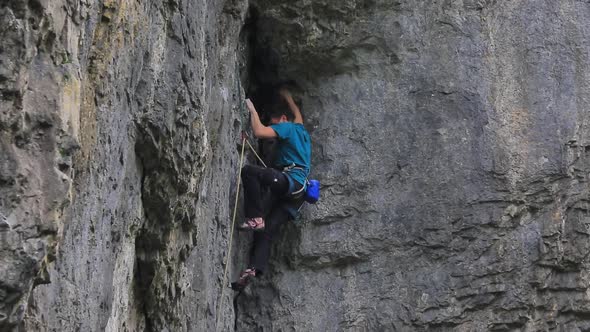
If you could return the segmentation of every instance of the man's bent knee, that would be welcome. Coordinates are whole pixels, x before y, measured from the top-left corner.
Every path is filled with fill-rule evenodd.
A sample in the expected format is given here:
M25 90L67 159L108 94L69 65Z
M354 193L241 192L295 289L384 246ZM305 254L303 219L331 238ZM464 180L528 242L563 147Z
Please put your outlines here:
M250 176L254 174L256 170L256 167L251 165L246 165L244 166L243 166L241 171L242 173L242 177L246 176Z

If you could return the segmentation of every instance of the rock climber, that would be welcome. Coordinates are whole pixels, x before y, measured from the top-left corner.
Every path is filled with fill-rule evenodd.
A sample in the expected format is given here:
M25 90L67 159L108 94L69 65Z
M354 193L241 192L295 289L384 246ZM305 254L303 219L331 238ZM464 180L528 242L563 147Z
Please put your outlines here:
M311 154L311 139L303 124L303 120L300 110L287 89L283 88L278 91L282 103L270 108L270 125L266 126L262 123L254 105L250 100L246 99L247 106L251 116L251 125L254 135L260 139L278 139L276 155L272 168L249 165L244 166L242 170L242 180L244 188L245 221L237 227L245 231L254 231L254 238L249 267L241 272L239 279L231 285L234 290L242 290L251 279L265 271L269 260L271 242L284 222L294 217L293 211L303 204L303 199L307 178L310 172ZM269 190L272 194L270 208L265 211L264 206L264 196Z

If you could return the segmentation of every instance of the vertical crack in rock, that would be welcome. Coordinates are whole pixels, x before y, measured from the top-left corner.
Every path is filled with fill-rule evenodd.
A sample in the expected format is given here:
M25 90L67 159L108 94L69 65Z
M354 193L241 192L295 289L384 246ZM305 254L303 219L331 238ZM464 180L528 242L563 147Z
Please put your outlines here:
M146 320L146 328L155 331L160 330L175 318L167 302L175 302L176 285L168 283L167 279L176 280L177 267L184 262L186 253L182 254L178 257L171 256L168 252L170 245L182 244L182 238L178 239L179 243L171 243L171 236L174 231L182 231L182 237L190 237L194 227L190 224L191 216L186 214L179 202L178 197L184 194L183 189L187 189L185 184L179 182L177 172L170 160L162 159L161 149L170 144L165 137L158 135L160 129L149 124L139 124L148 128L140 129L139 139L136 145L136 152L142 162L143 170L141 197L144 210L145 220L135 240L136 260L136 290L141 300ZM164 297L169 300L163 302Z
M274 49L267 45L261 45L259 38L258 25L259 13L257 7L250 7L248 16L241 33L242 35L240 39L241 43L240 47L248 57L245 59L246 69L244 74L246 83L245 89L247 96L251 98L255 104L263 120L268 120L265 116L266 111L276 100L276 91L278 86L281 82L278 76L280 61L279 57Z

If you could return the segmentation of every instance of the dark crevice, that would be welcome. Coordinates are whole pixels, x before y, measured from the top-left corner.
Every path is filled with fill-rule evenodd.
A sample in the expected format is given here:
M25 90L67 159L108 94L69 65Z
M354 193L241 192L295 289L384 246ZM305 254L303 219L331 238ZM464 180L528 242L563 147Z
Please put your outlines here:
M242 85L246 93L246 97L251 99L255 106L263 123L268 125L270 121L269 113L272 109L281 108L288 108L288 106L282 99L279 94L279 89L282 87L292 88L297 86L295 82L281 76L281 67L285 65L281 61L279 53L274 49L270 47L259 30L261 27L259 20L259 12L257 8L252 6L249 10L240 38L240 47L241 53L246 54L246 58L242 60L243 64L240 73ZM260 154L267 165L271 163L274 158L275 144L273 140L259 141L258 149Z
M134 274L136 298L140 300L139 307L145 319L145 331L157 331L162 324L162 318L166 313L158 306L162 305L156 300L156 285L152 284L158 270L160 252L165 249L166 244L161 241L166 237L170 230L170 223L164 211L167 211L166 200L158 194L160 188L157 179L159 172L165 173L165 163L158 158L158 147L160 143L157 129L150 126L150 123L142 123L139 132L138 139L135 146L135 151L141 166L141 198L145 219L143 224L138 231L135 242L136 261ZM154 311L161 315L153 315Z
M259 12L255 7L251 7L249 13L242 31L241 43L245 44L240 48L245 50L247 55L247 59L245 59L246 71L241 73L241 77L242 83L245 83L245 90L247 95L254 103L264 123L269 123L268 114L271 109L275 107L288 107L282 101L278 93L280 87L286 87L295 86L295 82L280 76L280 69L282 65L279 53L267 45L266 41L262 40L258 31L259 27Z
M146 297L143 296L148 290L154 275L154 271L153 264L148 264L145 259L146 242L143 234L144 232L142 228L135 240L135 251L136 255L134 265L134 286L133 290L135 294L135 298L141 301L138 306L145 319L146 325L146 330L151 330L150 321L147 314L147 304ZM140 190L141 198L143 202L143 197L145 178L145 173L143 165L140 158L138 158L138 164L141 171Z

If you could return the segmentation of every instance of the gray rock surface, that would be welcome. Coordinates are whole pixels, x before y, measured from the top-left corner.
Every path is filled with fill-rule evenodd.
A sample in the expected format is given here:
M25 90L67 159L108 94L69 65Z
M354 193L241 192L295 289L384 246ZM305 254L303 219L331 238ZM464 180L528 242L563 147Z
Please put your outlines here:
M230 209L235 184L237 157L236 144L244 116L240 113L236 49L247 3L235 1L81 1L21 1L1 2L2 64L1 140L2 240L0 272L0 330L9 329L52 331L147 331L212 330L221 286L222 262L227 247ZM233 325L228 292L220 324Z
M295 79L301 86L301 100L314 143L314 175L323 181L323 198L319 205L307 209L304 227L290 227L276 248L272 272L240 302L240 330L342 331L441 330L472 331L499 330L589 330L590 312L588 256L590 143L590 3L578 1L259 1L258 44L276 50L278 77Z
M590 2L578 0L547 1L531 0L362 1L254 0L197 1L181 0L15 0L0 3L0 330L34 331L289 331L538 330L582 331L590 329L589 265L590 241ZM274 246L270 270L237 299L237 313L222 281L228 245L239 154L235 144L248 120L239 102L244 96L241 85L252 92L283 79L296 81L295 98L301 104L313 142L313 174L324 184L321 203L306 207L302 224L288 224ZM249 237L241 234L234 238L229 270L232 280L245 264Z

